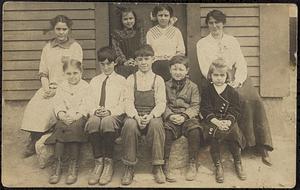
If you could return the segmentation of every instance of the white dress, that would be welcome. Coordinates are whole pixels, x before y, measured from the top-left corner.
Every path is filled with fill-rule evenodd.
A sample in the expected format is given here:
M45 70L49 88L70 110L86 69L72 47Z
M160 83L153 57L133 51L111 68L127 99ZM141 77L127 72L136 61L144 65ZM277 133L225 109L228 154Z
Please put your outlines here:
M81 46L77 42L70 38L68 41L62 44L58 44L55 40L52 40L46 44L42 51L41 60L39 70L39 75L48 77L50 83L55 83L59 84L64 81L63 68L63 64L61 60L67 57L78 60L82 62L83 58L83 54ZM54 97L48 99L42 98L43 90L44 89L40 88L29 102L25 110L21 127L22 130L33 132L45 132L51 128L57 121L54 112L53 104Z

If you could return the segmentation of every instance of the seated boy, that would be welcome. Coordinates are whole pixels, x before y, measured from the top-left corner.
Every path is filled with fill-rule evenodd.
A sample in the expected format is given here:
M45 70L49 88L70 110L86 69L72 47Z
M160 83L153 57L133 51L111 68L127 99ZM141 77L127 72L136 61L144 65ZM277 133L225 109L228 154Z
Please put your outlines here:
M89 141L91 142L95 161L95 168L88 180L89 185L93 185L99 182L100 185L105 185L111 181L113 173L113 154L114 142L117 137L118 131L122 125L125 115L124 109L125 97L124 97L126 81L124 77L114 72L114 68L116 64L115 61L117 57L115 51L109 47L104 47L98 50L97 54L102 73L92 79L89 85L88 104L90 112L90 116L86 124L85 130L89 133Z
M130 75L127 80L126 109L126 113L128 116L125 121L121 134L123 142L123 148L124 154L122 160L125 165L125 171L121 183L124 185L128 185L132 183L134 174L134 166L137 162L136 154L138 137L145 133L148 145L150 145L152 149L152 161L154 177L157 183L165 183L165 177L161 167L164 163L163 157L164 155L164 147L165 135L161 115L164 113L166 104L166 96L164 80L160 76L153 73L151 68L154 60L154 52L151 46L145 45L135 52L138 70L135 74Z
M188 139L188 145L189 161L187 174L185 179L190 181L194 180L196 176L197 167L196 167L199 145L202 135L202 131L197 117L199 113L199 107L200 101L198 86L194 83L187 77L189 69L188 64L188 57L178 55L173 57L170 61L170 67L171 79L166 82L167 102L167 106L164 115L164 120L166 140L165 141L165 163L164 170L166 177L167 181L171 182L175 182L176 180L169 168L169 160L170 152L173 141L179 138L183 135Z

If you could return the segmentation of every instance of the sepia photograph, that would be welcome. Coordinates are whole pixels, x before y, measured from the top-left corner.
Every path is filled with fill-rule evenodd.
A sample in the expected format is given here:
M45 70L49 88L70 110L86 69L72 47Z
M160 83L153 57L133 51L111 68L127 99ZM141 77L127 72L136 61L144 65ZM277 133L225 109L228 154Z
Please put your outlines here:
M288 3L199 3L93 2L50 2L6 1L2 6L2 113L1 183L4 187L93 188L119 187L126 188L290 188L296 187L296 149L297 133L296 128L298 12L297 4Z

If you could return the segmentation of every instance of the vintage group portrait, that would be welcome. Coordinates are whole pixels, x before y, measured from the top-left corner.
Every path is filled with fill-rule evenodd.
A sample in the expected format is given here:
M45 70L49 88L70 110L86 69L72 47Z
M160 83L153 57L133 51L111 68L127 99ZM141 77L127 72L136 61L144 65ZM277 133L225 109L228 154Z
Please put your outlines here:
M6 187L72 187L101 188L109 187L196 188L293 188L296 184L296 98L297 54L297 8L296 4L214 3L71 2L37 2L7 1L3 4L2 21L2 143L1 183Z

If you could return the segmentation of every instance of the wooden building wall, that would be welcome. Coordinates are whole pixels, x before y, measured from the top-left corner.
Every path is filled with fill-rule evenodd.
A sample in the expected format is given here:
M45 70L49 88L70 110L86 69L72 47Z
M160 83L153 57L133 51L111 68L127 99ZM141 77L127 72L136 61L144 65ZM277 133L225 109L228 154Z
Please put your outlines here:
M2 87L4 98L7 100L30 99L41 85L38 74L39 63L42 49L46 43L47 40L53 38L53 33L43 34L44 30L50 27L49 20L57 15L62 14L67 16L73 20L73 28L71 36L78 40L83 49L84 65L84 78L90 80L95 74L95 3L60 3L56 2L50 3L32 2L28 3L14 2L8 2L4 4L3 25L3 50Z
M107 3L56 3L49 3L33 2L29 3L13 2L4 3L3 26L3 74L2 83L4 98L7 100L27 100L31 98L37 89L41 86L38 76L38 67L42 48L45 44L47 39L50 39L53 34L43 35L43 30L48 28L50 19L59 14L63 14L68 16L73 19L74 25L72 35L82 46L84 50L84 78L89 81L100 69L95 67L95 53L98 48L109 43L109 7ZM278 22L272 19L274 11L272 7L264 5L254 4L186 4L186 11L181 13L186 15L186 30L184 33L186 37L187 53L191 61L192 67L191 72L192 78L197 83L200 79L200 72L196 55L196 45L197 41L208 34L207 27L205 24L205 17L208 12L213 9L218 9L223 11L227 16L227 22L224 29L226 33L230 34L236 37L240 43L243 52L248 64L248 73L252 80L255 87L266 97L282 97L288 94L288 75L287 69L288 65L288 60L285 55L288 50L288 24L285 29L285 20ZM276 9L279 18L283 17L289 19L285 9L281 6ZM273 77L271 70L281 77L276 76L280 84L268 82ZM280 39L276 39L275 34L280 31ZM282 46L278 51L276 46ZM269 43L270 39L273 43Z

